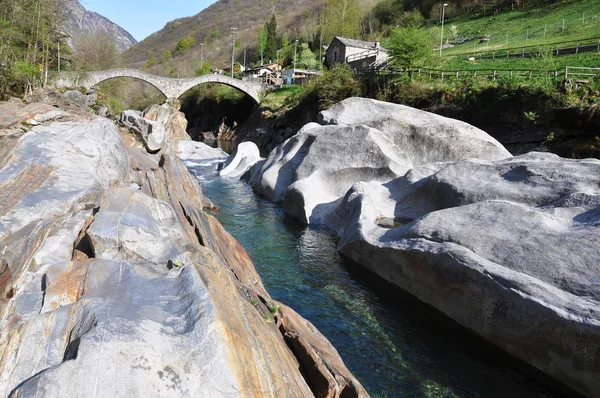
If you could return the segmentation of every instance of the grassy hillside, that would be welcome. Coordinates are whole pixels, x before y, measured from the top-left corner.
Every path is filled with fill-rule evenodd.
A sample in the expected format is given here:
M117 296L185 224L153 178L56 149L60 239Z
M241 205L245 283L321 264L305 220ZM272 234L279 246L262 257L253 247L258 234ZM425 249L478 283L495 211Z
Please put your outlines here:
M149 72L165 75L193 76L196 69L200 67L200 59L201 43L204 43L203 60L209 60L212 66L222 68L228 66L231 61L232 38L230 32L231 27L238 27L236 39L239 43L236 50L237 61L243 61L244 50L248 50L247 55L248 63L255 62L260 58L255 49L258 32L273 13L277 16L279 34L288 33L288 37L301 37L307 34L307 30L315 29L318 24L318 10L326 4L326 0L220 0L195 16L178 19L169 23L161 30L150 36L124 54L125 65L141 68L153 57L156 64L147 68ZM187 36L193 37L195 42L190 51L183 53L176 50L178 41ZM161 50L164 55L168 51L172 54L161 62Z
M445 37L449 39L452 35L452 25L456 27L457 36L470 39L467 43L443 50L446 56L475 53L482 51L496 51L508 49L519 49L523 47L530 47L557 48L555 43L572 42L584 39L593 38L600 39L600 0L563 0L549 5L500 13L496 15L479 15L474 18L465 18L447 21L445 27ZM480 40L485 37L489 37L489 41Z

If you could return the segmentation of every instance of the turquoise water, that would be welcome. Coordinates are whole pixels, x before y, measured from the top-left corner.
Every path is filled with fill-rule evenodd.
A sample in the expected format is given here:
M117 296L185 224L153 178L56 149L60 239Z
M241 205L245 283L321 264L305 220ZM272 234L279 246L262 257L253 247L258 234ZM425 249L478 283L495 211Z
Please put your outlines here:
M477 343L468 334L462 333L424 306L409 299L392 303L383 300L372 292L373 286L367 287L357 279L337 253L337 239L326 229L307 229L285 218L282 207L257 197L246 183L214 176L210 168L196 169L205 195L222 209L213 214L247 251L270 294L276 299L293 308L312 323L333 343L348 367L373 397L465 397L474 396L497 397L540 397L555 396L553 392L502 360Z

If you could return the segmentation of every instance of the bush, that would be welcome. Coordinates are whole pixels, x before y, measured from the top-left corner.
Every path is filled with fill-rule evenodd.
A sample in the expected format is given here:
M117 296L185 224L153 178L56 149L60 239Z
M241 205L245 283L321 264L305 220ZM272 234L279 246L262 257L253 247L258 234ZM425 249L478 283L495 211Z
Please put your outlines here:
M302 101L308 101L316 103L320 111L324 110L341 101L350 97L361 96L362 90L360 83L356 80L354 70L345 64L336 64L330 70L326 70L320 77L308 83Z
M181 53L184 53L190 50L195 44L195 40L192 36L188 36L186 37L181 39L177 44L177 51Z
M414 65L418 62L423 61L431 55L434 46L432 37L429 32L421 28L410 27L406 28L399 28L394 30L383 45L389 50L392 57L392 65L399 67L409 67Z

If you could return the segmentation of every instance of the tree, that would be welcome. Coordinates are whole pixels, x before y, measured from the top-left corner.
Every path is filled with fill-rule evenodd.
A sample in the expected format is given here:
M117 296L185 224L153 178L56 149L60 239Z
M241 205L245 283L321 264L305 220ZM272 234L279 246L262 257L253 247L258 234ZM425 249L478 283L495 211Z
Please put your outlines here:
M267 35L265 52L266 58L270 61L276 60L277 56L277 51L279 47L278 45L277 32L277 23L275 15L273 14L270 21L265 25L266 35Z
M221 37L221 33L220 30L217 29L211 33L211 39L216 40L220 38Z
M359 38L361 31L361 22L363 13L357 0L329 0L322 19L322 31L324 42L330 42L334 37L339 36L354 39Z
M196 71L195 70L196 76L200 76L208 74L210 74L212 70L211 63L208 61L206 61L201 65L200 69L199 67Z
M384 46L388 49L392 58L392 63L394 66L405 67L413 66L416 62L423 60L432 54L432 50L434 46L432 37L429 32L421 28L409 27L411 28L398 28L393 31L388 39L384 42Z
M171 59L172 54L170 50L162 49L160 52L160 59L159 63L162 64L166 62L170 57Z
M178 52L182 53L186 53L187 52L195 45L195 41L194 37L190 36L189 36L182 38L177 44L176 48Z
M257 49L259 53L261 56L261 65L264 64L264 53L266 48L267 42L267 34L265 28L261 28L258 35L257 42Z
M382 0L378 3L377 3L373 10L374 16L379 22L383 26L393 25L401 14L403 10L401 2L397 0Z
M298 56L297 63L298 68L307 69L317 69L319 65L319 61L315 55L310 49L308 43L303 43L300 47L300 51Z
M75 43L75 50L72 56L72 69L82 71L106 70L114 68L119 64L120 58L118 51L114 43L107 36L100 34L90 34L79 38Z

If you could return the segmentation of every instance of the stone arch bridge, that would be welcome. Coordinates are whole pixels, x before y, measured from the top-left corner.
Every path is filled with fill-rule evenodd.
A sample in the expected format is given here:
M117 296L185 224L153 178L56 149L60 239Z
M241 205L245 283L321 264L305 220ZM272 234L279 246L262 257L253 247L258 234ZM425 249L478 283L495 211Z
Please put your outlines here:
M107 80L120 77L128 77L144 81L152 85L160 91L169 99L176 99L190 89L201 84L208 83L221 83L235 88L245 93L252 98L256 103L260 103L260 93L271 89L272 87L262 83L235 79L225 75L213 74L205 75L193 78L171 78L152 75L135 69L114 69L112 70L80 73L76 72L62 72L58 74L55 83L55 87L64 87L69 88L80 87L91 88L100 83Z

